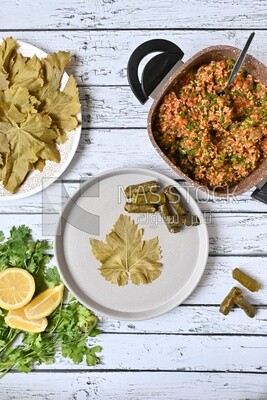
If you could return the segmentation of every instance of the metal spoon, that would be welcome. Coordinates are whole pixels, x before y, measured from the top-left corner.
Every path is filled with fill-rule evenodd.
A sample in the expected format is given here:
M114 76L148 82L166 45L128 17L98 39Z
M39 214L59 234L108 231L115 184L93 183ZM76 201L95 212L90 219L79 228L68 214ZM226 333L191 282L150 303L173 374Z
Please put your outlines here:
M224 89L218 91L218 94L222 94L226 92L228 90L240 68L241 67L247 52L250 45L255 34L255 32L252 32L249 37L247 41L234 66L231 73L227 83Z

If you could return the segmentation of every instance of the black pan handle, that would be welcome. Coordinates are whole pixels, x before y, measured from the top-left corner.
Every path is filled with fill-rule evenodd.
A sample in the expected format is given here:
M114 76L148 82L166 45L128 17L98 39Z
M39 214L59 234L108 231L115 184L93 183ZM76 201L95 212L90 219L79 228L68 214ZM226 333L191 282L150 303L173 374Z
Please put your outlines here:
M255 199L260 201L266 204L267 204L267 181L259 190L258 188L252 193L251 197L255 198Z
M181 60L184 54L182 50L176 45L168 40L160 39L152 39L142 44L134 50L128 62L127 69L128 82L133 92L142 105L147 101L149 96L176 63ZM153 52L159 52L161 53L153 57L145 66L143 70L141 81L139 81L138 72L138 68L140 63L144 57Z

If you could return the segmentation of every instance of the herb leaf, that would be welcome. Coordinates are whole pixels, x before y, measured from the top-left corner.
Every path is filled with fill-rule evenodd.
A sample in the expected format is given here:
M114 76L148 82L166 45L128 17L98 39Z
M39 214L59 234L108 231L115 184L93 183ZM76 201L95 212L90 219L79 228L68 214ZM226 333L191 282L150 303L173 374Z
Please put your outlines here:
M73 296L69 295L68 304L60 305L48 318L48 324L46 332L38 333L28 333L15 329L10 328L4 321L7 311L0 309L0 378L12 369L27 373L33 368L34 364L53 364L56 352L60 352L64 356L77 363L84 361L89 365L96 365L101 361L96 353L101 352L101 347L88 345L89 337L94 337L101 332L97 327L99 320L93 313L78 302ZM56 286L60 283L60 277L56 267L46 268L51 258L46 252L52 247L45 241L32 241L30 228L24 225L11 228L9 237L5 239L4 234L0 231L0 270L14 266L24 268L32 274L35 280L37 291ZM18 336L22 344L14 346L13 342Z

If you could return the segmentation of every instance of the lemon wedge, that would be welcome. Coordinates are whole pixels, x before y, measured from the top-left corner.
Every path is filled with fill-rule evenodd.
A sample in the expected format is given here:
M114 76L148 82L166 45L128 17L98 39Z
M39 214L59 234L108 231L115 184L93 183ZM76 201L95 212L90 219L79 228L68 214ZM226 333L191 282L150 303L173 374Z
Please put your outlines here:
M21 268L8 268L0 272L0 307L6 310L15 310L20 308L24 306L29 303L33 296L35 291L35 282L33 277L30 273L25 270Z
M15 329L19 329L28 332L34 333L43 332L47 326L48 322L46 318L37 319L33 320L29 320L25 314L25 312L24 308L21 308L21 309L9 311L6 317L5 316L5 321L8 326Z
M39 319L45 317L49 315L58 307L62 300L63 296L64 289L64 285L61 284L53 288L48 289L42 292L38 295L28 304L26 306L24 310L26 315L29 320L34 320Z

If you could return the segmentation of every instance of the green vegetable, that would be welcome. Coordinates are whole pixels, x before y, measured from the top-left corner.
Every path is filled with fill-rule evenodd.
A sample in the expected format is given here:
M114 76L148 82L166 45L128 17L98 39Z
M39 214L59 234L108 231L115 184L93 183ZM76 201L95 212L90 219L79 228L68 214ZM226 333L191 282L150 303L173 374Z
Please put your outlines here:
M10 231L10 235L6 242L2 231L0 235L1 239L0 250L0 271L1 271L9 267L20 267L25 269L32 274L36 274L40 268L47 264L50 260L50 256L44 253L52 247L45 241L32 241L30 228L23 225L17 228L13 227Z
M97 335L101 332L97 327L99 320L94 314L79 303L73 296L69 295L68 303L60 306L48 317L48 326L45 333L28 333L10 328L4 321L7 312L0 309L0 377L4 376L11 369L28 373L32 368L34 363L41 364L53 364L56 352L60 352L62 356L70 359L77 364L85 360L88 365L96 365L101 361L96 353L102 351L100 346L88 347L88 339ZM0 270L13 266L24 268L33 275L40 290L58 285L61 281L56 267L45 268L52 258L46 252L52 247L45 241L32 241L30 228L23 226L11 228L9 239L5 239L4 235L0 231ZM13 343L16 337L20 338L21 344L14 346Z

